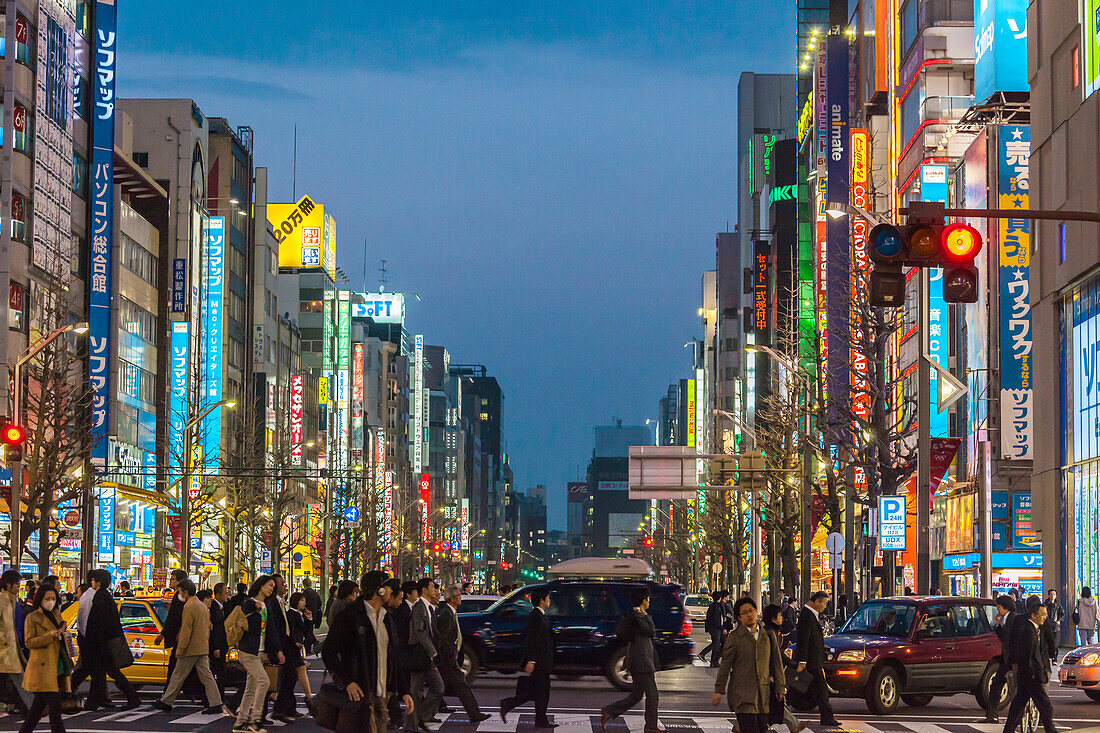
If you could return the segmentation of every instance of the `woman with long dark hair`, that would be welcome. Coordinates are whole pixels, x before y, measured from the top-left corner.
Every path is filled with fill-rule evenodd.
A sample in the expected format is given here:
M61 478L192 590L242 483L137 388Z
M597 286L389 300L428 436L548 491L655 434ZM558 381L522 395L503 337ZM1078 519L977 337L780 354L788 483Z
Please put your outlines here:
M23 680L24 690L34 693L34 700L20 729L20 733L31 733L48 707L51 733L65 733L62 717L61 693L67 689L73 666L65 641L65 625L58 607L58 594L54 586L43 583L38 588L31 604L32 611L25 619L25 641L29 651L29 658Z
M270 682L263 661L263 656L275 657L279 650L267 647L267 634L268 614L266 601L275 592L276 582L271 575L261 575L250 586L247 599L240 604L246 623L242 623L243 634L238 643L238 659L247 674L243 695L237 712L236 724L233 730L239 733L245 732L254 733L261 730L259 723Z
M789 687L791 679L797 674L796 665L793 661L789 652L790 644L790 634L794 629L786 618L781 606L777 604L770 604L764 608L763 617L765 629L773 632L778 640L788 688L787 696L791 694ZM769 725L786 724L792 733L796 733L806 727L794 715L786 703L786 695L780 699L773 682L772 687L768 721Z
M312 629L312 620L306 618L309 614L306 595L301 592L294 592L289 599L287 614L288 624L288 634L291 640L300 649L299 661L302 663L295 668L299 684L305 695L307 708L312 711L313 703L313 698L307 673L308 665L304 659L305 655L306 642Z

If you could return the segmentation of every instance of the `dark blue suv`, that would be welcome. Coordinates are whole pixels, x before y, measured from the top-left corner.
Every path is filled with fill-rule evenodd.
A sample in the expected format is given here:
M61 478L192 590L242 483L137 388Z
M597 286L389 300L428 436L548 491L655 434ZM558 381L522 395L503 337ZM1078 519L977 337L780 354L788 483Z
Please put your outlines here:
M528 615L532 610L530 599L533 590L542 586L550 588L550 606L546 614L556 634L555 673L562 676L602 674L618 689L629 690L630 676L623 664L625 647L616 641L615 632L621 618L630 608L630 590L644 584L650 588L650 613L656 626L656 646L660 668L667 669L690 665L694 656L690 621L679 598L679 586L625 580L595 581L562 579L526 586L513 592L483 612L459 615L463 638L464 668L471 683L482 669L514 674L518 671L525 648L525 632Z

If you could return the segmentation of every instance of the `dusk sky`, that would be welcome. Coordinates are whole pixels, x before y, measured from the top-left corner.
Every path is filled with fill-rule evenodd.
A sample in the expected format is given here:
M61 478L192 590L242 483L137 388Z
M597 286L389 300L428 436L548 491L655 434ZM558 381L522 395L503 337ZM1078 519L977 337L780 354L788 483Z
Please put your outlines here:
M735 218L736 88L741 72L792 72L795 64L794 2L623 2L515 2L291 2L263 0L191 4L146 0L119 3L119 96L194 98L204 113L254 128L256 165L269 167L271 200L292 200L292 127L298 127L297 190L330 207L338 226L338 262L358 288L377 289L379 259L387 260L389 289L421 295L409 302L407 327L449 350L454 363L483 363L503 387L506 446L519 487L542 483L550 487L550 527L564 529L564 482L583 478L597 424L638 424L657 416L657 403L671 381L688 376L691 356L682 344L702 334L698 315L702 270L714 268L714 237Z

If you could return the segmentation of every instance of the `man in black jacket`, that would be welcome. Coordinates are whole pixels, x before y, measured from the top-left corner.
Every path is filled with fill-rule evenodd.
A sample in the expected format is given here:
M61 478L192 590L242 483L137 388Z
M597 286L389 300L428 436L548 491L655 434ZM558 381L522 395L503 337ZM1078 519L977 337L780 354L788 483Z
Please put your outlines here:
M223 611L227 619L233 609L240 605L244 601L248 598L248 585L244 583L238 583L235 589L236 593L224 604Z
M554 631L546 617L546 612L550 604L549 588L539 587L532 591L531 601L533 608L528 618L526 630L526 647L520 669L528 676L519 677L515 694L511 697L503 699L500 704L500 717L505 723L507 713L529 700L535 703L535 728L553 728L557 725L549 720L547 713L551 685L550 678L554 663L555 649Z
M1011 646L1016 623L1020 618L1015 612L1015 602L1010 596L1002 595L996 599L997 616L994 622L994 630L1001 643L1001 654L998 668L992 679L990 690L986 704L986 723L997 723L997 713L1005 684L1007 674L1012 670L1011 653Z
M110 651L112 639L125 637L121 624L116 602L110 590L111 576L106 569L95 569L88 576L95 593L88 617L82 658L86 657L89 661L90 689L85 709L93 710L99 707L109 707L109 700L106 677L110 676L117 686L127 697L126 711L137 707L140 703L137 693L116 664Z
M218 582L214 587L213 592L205 589L198 594L199 599L206 603L208 593L211 626L209 646L209 654L211 669L214 674L223 700L225 699L225 685L226 663L229 647L224 622L226 617L224 611L224 604L228 599L228 589L225 583Z
M294 690L297 682L297 668L304 663L297 645L292 641L285 605L288 589L284 577L277 573L272 575L276 584L275 593L267 599L268 623L272 633L277 636L279 645L281 651L277 679L277 695L273 707L273 717L283 723L287 723L302 716L297 712Z
M649 589L643 586L631 590L632 610L626 614L620 622L616 634L619 641L628 643L624 664L630 671L632 679L632 691L628 696L601 709L601 730L606 731L608 720L622 715L645 697L644 733L660 733L662 729L658 728L658 715L659 695L656 683L657 657L654 643L655 629L652 617L647 614L650 602Z
M312 614L312 623L315 628L319 629L322 622L322 604L320 596L315 589L313 589L309 577L302 579L302 591L306 599L306 609ZM304 643L306 647L306 654L312 654L316 640L313 634L309 632L306 636Z
M712 593L712 600L707 609L704 625L705 632L709 634L711 641L698 655L704 659L707 652L711 651L710 666L715 669L719 666L723 645L725 614L725 607L723 602L728 593L722 589Z
M826 591L820 590L813 594L801 612L797 626L795 660L798 672L808 671L812 676L809 691L810 698L818 705L821 727L839 727L840 723L835 718L829 699L829 691L824 671L824 664L826 657L823 629L819 615L824 612L829 600L829 595Z
M406 581L401 586L403 597L402 602L391 612L398 632L398 641L401 646L409 646L409 640L412 609L419 599L417 581Z
M169 586L173 594L161 632L155 639L156 644L162 643L168 658L167 675L165 685L165 692L172 676L177 658L174 652L177 641L177 637L182 625L182 618L184 603L176 591L179 583L187 578L187 572L179 567L171 571L169 582ZM197 676L193 681L190 676L184 688L185 692L194 696L197 691Z
M1007 715L1004 733L1013 733L1022 720L1025 705L1029 699L1034 702L1046 733L1056 733L1057 729L1053 721L1053 712L1047 689L1051 673L1050 659L1043 640L1042 629L1047 619L1047 610L1036 596L1028 602L1029 615L1015 624L1012 643L1012 662L1017 672L1017 690Z
M391 588L385 584L385 575L380 571L370 571L361 578L362 595L334 618L321 653L326 668L352 701L366 700L369 713L365 728L369 733L385 733L388 723L387 703L389 695L394 692L402 697L408 713L413 711L413 700L409 693L405 677L397 672L397 661L400 653L395 625L387 609ZM384 656L379 653L380 647L385 650Z
M437 667L446 685L460 701L472 725L488 719L490 715L482 713L476 699L460 666L462 651L462 635L457 615L457 609L461 601L461 588L457 585L452 585L445 590L444 603L440 604L437 616L438 643L437 656Z

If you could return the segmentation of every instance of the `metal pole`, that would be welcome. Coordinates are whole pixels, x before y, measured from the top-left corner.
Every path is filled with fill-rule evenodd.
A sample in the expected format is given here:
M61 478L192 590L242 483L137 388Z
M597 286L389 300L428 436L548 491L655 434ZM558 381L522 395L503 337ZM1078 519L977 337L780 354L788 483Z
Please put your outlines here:
M804 442L803 451L803 475L802 498L801 536L800 551L800 596L799 601L803 603L807 602L812 591L811 586L812 502L812 491L813 461L814 455L807 431Z
M981 458L981 476L978 494L979 502L979 516L981 524L980 549L980 577L979 581L980 595L989 599L993 594L991 553L992 543L991 490L991 445L989 441L981 441L979 445L979 454Z
M190 575L190 546L191 542L190 501L189 495L192 470L192 463L194 450L193 443L193 427L190 422L185 429L185 452L182 482L180 487L181 525L180 560L182 568Z
M931 586L930 567L930 515L931 511L930 466L930 366L925 354L928 345L929 325L929 272L927 268L919 268L919 331L917 384L918 388L918 437L917 490L916 545L915 593L928 594Z
M845 491L844 528L845 544L843 554L843 591L848 597L849 603L853 599L855 587L855 526L854 517L857 506L852 496L852 487L850 483Z
M11 465L12 474L11 483L11 492L12 502L10 507L10 532L9 539L11 550L10 556L12 569L19 570L21 565L22 541L21 533L23 482L24 476L21 461L13 461Z

